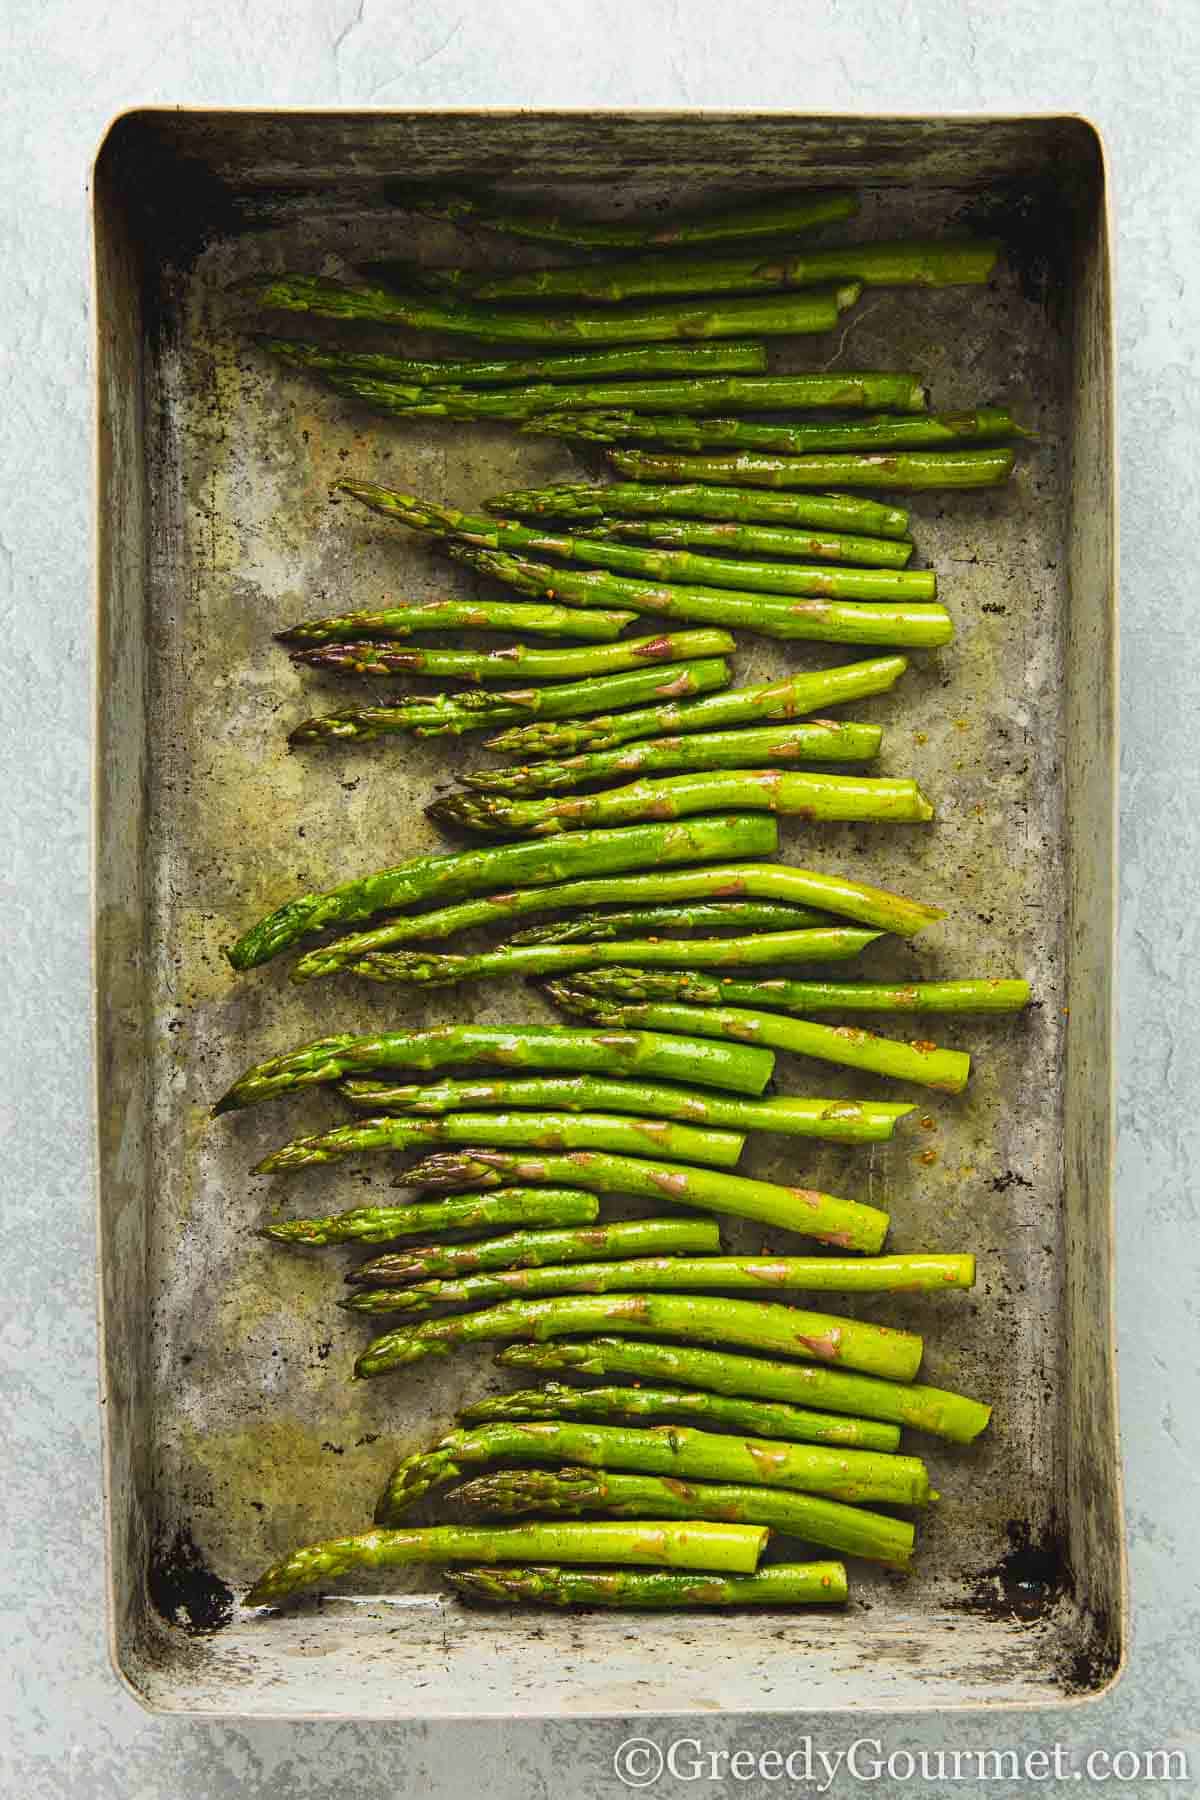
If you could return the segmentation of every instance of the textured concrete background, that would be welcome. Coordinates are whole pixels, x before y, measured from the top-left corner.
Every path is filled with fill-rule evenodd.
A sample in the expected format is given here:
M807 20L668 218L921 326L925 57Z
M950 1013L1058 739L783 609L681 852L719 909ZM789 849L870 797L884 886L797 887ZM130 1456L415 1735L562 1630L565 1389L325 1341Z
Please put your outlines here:
M147 1717L116 1684L105 1654L93 1325L93 1241L87 1120L87 883L90 419L87 362L87 165L110 116L135 104L712 106L834 110L1059 109L1086 111L1108 137L1118 206L1124 546L1124 851L1121 1106L1121 1375L1134 1591L1134 1645L1129 1675L1111 1698L1073 1713L885 1721L806 1718L797 1725L830 1752L865 1734L894 1750L984 1746L1185 1747L1194 1772L1185 1784L1110 1782L1110 1793L1199 1791L1197 1542L1196 1069L1200 1063L1196 883L1200 804L1193 720L1200 683L1192 582L1200 380L1200 258L1196 236L1200 9L1165 1L1066 0L1051 10L1027 1L923 0L901 9L861 0L798 9L776 0L681 5L680 0L514 0L508 7L373 0L198 0L192 5L49 0L21 9L4 7L5 105L0 123L4 439L0 548L4 929L5 1257L2 1378L4 1555L0 1610L11 1651L0 1702L0 1776L5 1794L192 1800L191 1796L339 1796L611 1794L619 1726L590 1723L356 1728L322 1724L231 1728ZM753 1721L665 1726L660 1737L701 1736L711 1750L788 1745L786 1726ZM976 1789L918 1779L863 1790L936 1794ZM788 1783L735 1780L727 1785L749 1795L784 1792ZM656 1794L713 1791L711 1781L663 1781ZM1041 1793L1080 1794L1089 1781L1039 1782ZM827 1792L860 1791L842 1777Z

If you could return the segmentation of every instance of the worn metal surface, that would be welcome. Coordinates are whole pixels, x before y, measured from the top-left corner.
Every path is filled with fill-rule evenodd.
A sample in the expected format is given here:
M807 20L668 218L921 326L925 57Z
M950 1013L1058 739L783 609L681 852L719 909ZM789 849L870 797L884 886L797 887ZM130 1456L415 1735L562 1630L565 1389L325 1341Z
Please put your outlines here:
M117 130L99 170L98 282L102 338L100 891L102 1220L116 1651L120 1665L152 1703L203 1710L436 1714L1032 1703L1100 1687L1120 1652L1122 1604L1108 1297L1108 915L1111 878L1111 562L1106 267L1093 138L1073 123L856 125L827 166L832 122L763 121L747 166L744 121L187 118L162 150L188 156L188 206L170 225L125 217L130 149ZM469 741L289 755L286 729L345 690L295 672L269 634L303 615L470 589L465 576L399 532L327 497L338 474L354 473L470 506L492 491L600 467L507 427L383 423L271 364L249 345L230 281L263 267L321 268L387 254L524 263L537 255L380 209L381 174L502 169L568 184L575 204L651 206L666 194L726 193L731 164L748 184L845 176L847 145L871 194L862 229L931 226L966 212L1017 233L1008 269L985 293L873 294L839 337L775 349L779 367L913 366L929 379L938 407L1002 400L1039 431L1002 493L914 500L918 561L937 567L960 636L859 714L887 725L882 770L918 775L939 806L937 824L922 830L784 826L783 855L946 902L951 917L914 946L873 947L864 974L1029 974L1040 1003L1024 1020L938 1021L936 1036L977 1053L968 1094L922 1104L917 1127L870 1151L752 1142L744 1166L889 1206L895 1248L977 1249L981 1282L973 1296L846 1303L927 1331L926 1378L996 1399L994 1428L970 1451L923 1442L944 1500L922 1522L915 1573L905 1580L856 1570L856 1604L843 1620L539 1621L466 1615L420 1573L387 1584L406 1603L344 1600L281 1621L240 1620L202 1640L165 1627L145 1595L147 1569L160 1602L206 1570L236 1587L287 1546L363 1526L388 1466L500 1379L483 1352L422 1366L417 1375L349 1386L349 1363L367 1328L336 1310L343 1257L283 1255L252 1235L265 1216L383 1197L400 1179L381 1159L268 1184L245 1173L267 1148L336 1117L325 1095L208 1123L207 1106L244 1064L322 1031L468 1016L503 1023L545 1014L533 992L514 983L415 997L342 982L289 987L284 959L235 979L220 951L251 919L287 895L437 844L420 807L483 751ZM844 657L743 639L739 680ZM867 1093L854 1077L780 1059L780 1092ZM151 279L144 337L133 331L139 254L181 258ZM200 157L247 197L237 205L198 172ZM1054 1577L1014 1608L1014 1576ZM732 1245L763 1241L731 1224Z

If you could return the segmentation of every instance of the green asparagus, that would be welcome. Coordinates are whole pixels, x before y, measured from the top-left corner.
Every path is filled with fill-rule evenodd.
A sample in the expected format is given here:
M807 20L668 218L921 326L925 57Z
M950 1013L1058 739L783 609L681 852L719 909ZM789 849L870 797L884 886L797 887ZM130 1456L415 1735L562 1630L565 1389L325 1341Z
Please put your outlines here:
M930 601L936 598L936 578L932 572L881 568L837 568L737 561L676 550L660 550L594 538L569 536L482 515L469 514L371 484L347 479L337 483L337 489L385 516L418 530L486 550L546 554L621 574L643 577L656 582L703 584L777 596L820 596L853 600ZM585 658L586 668L601 652L575 652Z
M480 1145L555 1150L602 1150L638 1155L646 1153L723 1168L735 1167L744 1148L745 1134L654 1119L600 1114L495 1111L456 1113L430 1118L382 1116L357 1120L315 1136L298 1139L271 1153L252 1170L256 1174L275 1174L376 1150L407 1151L433 1144Z
M419 738L460 735L530 718L578 717L594 712L703 694L729 685L730 669L724 658L700 658L693 662L657 665L538 688L491 691L472 689L449 696L417 697L393 706L350 708L301 722L288 736L292 745L333 741L364 741L407 731Z
M588 1379L617 1375L653 1381L665 1380L729 1395L806 1405L858 1417L888 1421L962 1443L972 1442L989 1423L991 1407L964 1396L925 1385L877 1379L807 1363L779 1362L686 1345L634 1341L618 1336L603 1336L582 1342L516 1343L502 1350L495 1359L501 1366L538 1374L565 1372Z
M696 1575L636 1570L578 1569L542 1565L509 1569L503 1566L447 1570L445 1579L464 1599L501 1605L606 1606L637 1610L672 1610L692 1607L757 1605L778 1607L810 1604L835 1605L844 1603L848 1595L844 1565L827 1561L801 1564L773 1564L750 1576Z
M773 638L854 644L929 648L947 644L955 635L951 618L942 605L911 602L868 602L813 598L790 598L786 595L715 587L667 585L593 569L561 568L456 541L447 546L451 559L499 580L523 594L547 598L558 597L583 606L620 604L630 609L690 621L738 627Z
M900 417L880 415L860 420L765 424L734 417L692 417L680 410L649 414L645 407L606 407L593 410L561 402L537 413L521 427L526 432L600 444L651 443L679 451L702 452L719 448L793 454L956 445L965 441L984 442L1004 437L1029 435L1002 408L980 408L965 413ZM836 560L858 561L865 559L842 552Z
M572 1014L612 1029L646 1029L696 1033L763 1045L951 1093L962 1092L970 1074L969 1054L940 1047L926 1040L907 1042L881 1037L853 1026L829 1026L752 1009L681 1005L670 1002L626 1004L598 996L591 990L600 984L585 975L568 982L549 982L546 989L556 1003ZM605 995L617 993L622 978L611 971L602 971ZM635 989L640 971L631 971Z
M653 938L596 944L507 945L474 955L435 954L425 951L374 952L346 965L347 972L376 982L439 987L494 975L538 975L591 970L598 965L615 964L622 967L661 966L685 970L697 966L712 968L839 961L857 956L881 934L834 924L828 928L765 933L744 937L678 940Z
M655 1516L722 1519L764 1524L787 1535L893 1567L906 1568L911 1560L915 1534L911 1521L793 1490L748 1485L684 1482L674 1478L582 1469L549 1470L526 1468L494 1471L464 1484L449 1497L456 1507L485 1516L514 1515L530 1512L557 1515L597 1510L621 1516L653 1511Z
M602 1193L619 1192L660 1201L664 1198L708 1212L726 1213L786 1229L845 1250L875 1253L882 1247L890 1221L885 1211L804 1188L778 1185L726 1173L597 1152L570 1152L532 1157L508 1151L480 1149L435 1153L407 1173L411 1185L452 1188L533 1183L570 1183Z
M339 371L424 387L487 386L534 382L565 382L629 376L676 374L765 373L767 365L765 345L757 342L724 342L689 345L652 345L520 358L467 359L427 361L369 352L365 353L264 336L257 340L265 350L296 366L321 372Z
M824 670L798 673L778 680L706 696L702 702L684 702L662 707L649 707L581 721L547 723L539 720L486 739L487 747L525 753L531 757L545 757L553 753L610 750L630 741L780 719L790 721L826 707L889 691L909 666L906 657L883 655Z
M448 1230L481 1230L496 1226L593 1226L599 1210L595 1195L584 1190L509 1187L495 1192L458 1195L454 1198L406 1205L361 1207L325 1217L282 1221L265 1227L259 1234L275 1242L323 1247L343 1243L381 1244L401 1237Z
M497 1423L449 1432L430 1449L407 1456L396 1466L376 1509L375 1523L392 1526L412 1504L455 1480L464 1470L501 1461L561 1464L796 1489L849 1502L922 1505L932 1498L928 1473L921 1459L902 1455L730 1436L686 1426L652 1429L552 1420Z
M818 1098L776 1097L762 1100L736 1099L650 1083L604 1080L588 1076L545 1076L394 1086L366 1080L347 1080L338 1090L356 1109L370 1113L438 1114L478 1106L543 1106L566 1110L625 1112L742 1130L757 1130L843 1142L872 1142L890 1139L898 1120L914 1110L913 1105Z
M447 296L399 293L376 286L352 287L326 278L296 274L256 277L240 285L243 296L263 309L469 336L484 341L566 345L659 343L665 341L809 334L835 329L841 312L858 301L862 284L852 281L781 296L682 301L558 314L537 310L479 306Z
M914 1012L1016 1012L1030 1004L1030 983L1014 979L988 979L902 984L815 982L777 978L761 981L676 973L635 973L631 969L628 980L622 973L608 993L602 976L579 981L588 992L613 999L680 1000L702 1005L727 1005L802 1013L831 1010Z
M605 222L523 213L460 194L433 196L399 194L396 204L458 224L477 225L515 237L551 244L590 249L611 248L655 249L664 247L786 235L855 216L859 203L852 193L828 190L804 190L791 194L775 195L753 204L740 203L726 210L702 213L659 224L641 221Z
M684 1217L620 1220L574 1228L513 1231L507 1235L463 1243L418 1245L383 1254L347 1271L346 1281L353 1285L402 1287L417 1281L509 1268L525 1268L649 1252L714 1252L720 1248L718 1226L711 1220Z
M613 1386L581 1389L550 1381L539 1388L502 1393L465 1407L457 1417L469 1425L503 1420L580 1418L604 1421L680 1421L754 1436L868 1449L888 1453L899 1449L900 1428L895 1424L837 1416L773 1402L731 1399L698 1390Z
M378 611L366 611L302 621L276 634L278 642L301 645L359 641L366 639L406 639L416 632L454 630L518 631L533 636L554 636L596 641L611 641L638 616L630 612L573 609L565 607L490 600L468 601L449 599L408 603Z
M709 860L724 856L772 854L778 846L775 820L721 818L592 833L552 846L524 844L421 857L361 877L325 891L302 895L277 909L242 935L226 954L235 969L243 970L265 962L304 936L330 926L351 923L377 913L427 901L516 886L540 886L587 873L613 874L633 868Z
M678 930L717 934L739 931L746 926L774 930L797 930L808 927L824 927L832 923L830 916L811 909L772 901L713 900L581 914L575 918L543 922L512 934L508 941L514 945L607 941L640 933L657 937Z
M553 517L586 524L622 517L703 519L739 523L758 522L830 532L858 533L904 540L910 520L907 511L857 495L776 493L692 483L658 486L633 481L602 484L566 483L540 489L514 490L485 501L487 512L504 517Z
M1015 459L1012 448L814 454L790 457L746 451L704 455L668 454L613 450L607 456L613 467L630 480L728 483L782 488L829 487L923 490L982 488L1003 484L1011 475Z
M541 1522L515 1526L483 1528L446 1525L399 1531L377 1530L311 1545L290 1554L260 1575L246 1596L246 1606L276 1605L304 1588L329 1582L355 1570L485 1559L525 1561L539 1557L585 1563L645 1564L664 1568L753 1572L769 1535L765 1529L725 1523L583 1523Z
M668 1255L623 1261L586 1263L472 1274L413 1285L402 1290L364 1288L341 1303L348 1310L369 1313L426 1313L442 1305L460 1306L561 1293L754 1291L885 1292L941 1291L949 1286L970 1287L975 1282L973 1256L898 1256L869 1259L710 1256L689 1258Z
M725 631L708 629L621 640L617 643L558 648L541 648L515 644L491 651L451 649L398 649L370 642L338 643L293 651L292 663L357 675L416 674L438 678L449 677L477 683L504 682L518 676L537 681L591 677L667 664L675 668L686 661L725 656L736 648L735 640Z
M669 548L710 550L728 554L772 557L794 561L829 561L904 569L915 548L909 539L885 538L730 521L676 518L623 518L614 516L588 528L592 535L633 539Z
M523 800L465 791L441 797L425 809L438 823L508 836L546 836L578 829L725 811L743 813L763 811L804 820L898 823L926 822L934 817L934 808L913 779L861 777L771 768L694 771L682 775L639 781L588 795Z
M373 1035L342 1034L314 1040L249 1068L213 1106L214 1115L354 1074L386 1068L432 1069L475 1063L498 1065L509 1071L522 1068L677 1079L758 1096L773 1073L774 1052L745 1045L715 1044L702 1038L686 1039L649 1032L614 1033L525 1025L506 1028L449 1025L381 1032Z

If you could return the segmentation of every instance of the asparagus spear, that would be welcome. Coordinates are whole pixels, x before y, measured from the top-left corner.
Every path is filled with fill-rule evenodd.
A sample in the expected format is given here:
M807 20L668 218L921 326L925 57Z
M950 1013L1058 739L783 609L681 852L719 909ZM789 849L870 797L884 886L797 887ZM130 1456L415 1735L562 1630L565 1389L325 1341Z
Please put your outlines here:
M797 1491L758 1486L686 1482L673 1478L581 1469L548 1470L525 1468L495 1471L464 1484L449 1497L459 1507L485 1516L516 1515L531 1511L556 1515L597 1510L621 1516L650 1510L663 1517L712 1518L759 1523L819 1545L898 1568L909 1566L915 1535L911 1521Z
M395 920L369 931L347 935L309 952L295 964L291 979L302 981L333 974L372 952L415 940L438 940L475 926L504 924L525 914L620 902L730 898L753 896L805 904L910 938L943 916L940 909L836 876L826 876L780 864L735 863L706 868L563 882L553 886L527 888ZM773 822L749 815L742 822L746 826Z
M1023 980L989 979L900 984L807 982L776 978L759 982L697 974L645 973L630 971L627 979L624 973L607 988L603 974L579 979L581 988L605 998L646 1000L675 999L703 1005L728 1005L802 1013L830 1010L920 1012L1016 1012L1029 1005L1031 986Z
M426 387L506 385L527 382L566 382L617 377L674 374L765 373L767 365L765 345L753 341L669 345L649 345L520 358L418 360L387 354L354 352L287 339L262 336L257 340L264 349L293 365L322 372L338 371Z
M398 197L398 205L458 224L476 225L531 241L582 248L631 248L644 249L786 235L855 216L859 203L852 193L828 190L805 190L792 194L774 195L755 204L739 203L730 209L694 215L656 225L643 220L606 222L521 213L465 195Z
M808 248L783 256L740 255L728 256L664 254L633 259L502 274L473 288L475 300L589 301L610 304L629 300L671 296L766 292L809 287L825 281L856 280L867 286L928 286L978 285L987 282L999 256L999 245L994 239L916 240Z
M738 627L774 638L855 644L934 648L949 642L955 633L948 612L938 604L893 601L872 603L820 598L790 598L784 595L713 587L665 585L595 569L561 568L458 541L448 545L451 558L483 574L490 575L525 594L550 598L556 596L580 605L620 603L632 610L650 612L679 619Z
M763 1044L829 1062L952 1093L962 1092L970 1073L970 1055L921 1040L906 1043L847 1026L834 1027L750 1009L679 1005L669 1002L626 1005L594 996L588 976L569 982L550 982L546 988L555 1002L574 1015L614 1029L648 1029L689 1032ZM616 993L620 977L612 976L605 989L608 994Z
M889 1453L899 1448L900 1428L895 1424L837 1416L779 1403L725 1398L700 1390L615 1386L580 1389L549 1381L541 1387L497 1394L460 1410L458 1417L463 1423L476 1424L515 1419L583 1418L604 1421L678 1421L755 1436L869 1449ZM467 1499L466 1490L459 1490L456 1499Z
M604 1336L581 1342L517 1343L505 1348L495 1359L501 1366L539 1374L565 1372L587 1379L626 1375L638 1380L667 1380L728 1395L804 1404L834 1412L887 1421L962 1443L972 1442L988 1424L992 1408L967 1397L925 1385L877 1379L807 1363L780 1362L685 1345L633 1341L619 1336Z
M506 1527L437 1526L399 1531L377 1530L311 1545L291 1553L261 1574L245 1597L246 1606L276 1605L302 1589L334 1580L354 1570L485 1559L524 1561L544 1556L565 1562L639 1564L678 1569L724 1570L741 1573L753 1571L768 1537L766 1529L723 1523L673 1523L542 1522Z
M891 539L905 539L910 515L904 510L857 495L775 493L691 483L658 486L634 481L600 484L566 483L539 489L515 490L485 501L486 511L503 517L554 517L579 522L604 522L615 517L673 517L741 523L760 521L780 526L874 535Z
M302 895L280 907L243 934L226 954L235 969L247 969L270 959L304 936L332 925L351 923L380 911L509 886L540 886L585 874L712 859L722 856L772 854L777 846L777 828L773 820L719 818L592 834L555 846L522 844L419 857L323 891Z
M725 631L708 629L621 640L617 643L546 649L517 644L490 651L450 649L396 649L370 642L328 644L293 652L293 663L359 675L419 674L436 678L449 677L477 683L502 682L517 676L532 680L593 677L666 664L674 667L686 661L725 656L736 648L735 640Z
M807 761L866 761L877 755L883 733L879 727L819 719L761 728L648 739L615 750L590 752L559 762L537 762L505 768L467 773L462 778L467 787L478 792L516 796L547 791L561 792L598 779L693 769L710 771L747 766L760 768Z
M464 791L442 797L425 809L439 823L502 835L551 835L577 829L729 810L740 812L766 811L811 822L831 820L889 823L928 822L934 815L933 807L913 779L869 778L771 768L696 772L642 781L588 795L524 800Z
M662 707L649 707L581 722L533 722L486 739L488 747L545 757L555 752L598 751L612 749L632 740L780 719L788 721L826 707L890 690L909 665L905 657L882 655L825 670L798 673L778 681L729 690L718 696L706 696L702 703L680 703Z
M292 744L333 741L362 741L406 731L420 738L462 734L535 718L579 717L590 712L699 695L728 685L731 670L724 658L699 658L693 662L652 666L543 687L493 691L469 690L449 696L417 697L395 706L350 708L303 722L288 735Z
M818 1098L776 1097L763 1100L735 1099L649 1083L604 1080L588 1076L539 1077L474 1081L444 1081L438 1084L392 1086L369 1080L348 1080L338 1090L357 1109L371 1113L440 1114L472 1106L544 1106L572 1110L594 1109L606 1112L625 1112L744 1130L758 1130L844 1142L875 1142L892 1137L897 1120L915 1109L911 1105Z
M637 1155L647 1153L724 1168L736 1166L744 1146L744 1134L653 1119L588 1113L502 1112L463 1112L432 1118L401 1118L384 1116L362 1119L315 1136L298 1139L271 1153L252 1170L256 1174L270 1174L341 1160L344 1156L379 1150L411 1150L438 1143L562 1150L604 1150Z
M324 1217L277 1222L262 1229L261 1235L275 1242L322 1247L342 1243L381 1244L401 1237L448 1230L479 1230L497 1226L593 1226L599 1211L597 1198L585 1190L510 1187L497 1192L469 1194L405 1206L363 1207Z
M513 1231L507 1235L464 1243L411 1246L376 1257L347 1271L346 1282L356 1285L401 1287L426 1279L459 1276L483 1270L532 1267L646 1252L707 1252L719 1249L719 1231L713 1220L683 1217L622 1220L579 1228ZM595 1196L586 1196L596 1207Z
M778 930L825 926L831 922L829 916L811 909L772 901L713 900L689 902L677 905L658 905L607 912L589 912L572 919L543 922L514 933L508 941L514 945L606 941L637 933L658 936L667 931L683 930L716 933L742 930L745 926Z
M684 1609L689 1607L758 1605L778 1606L843 1604L848 1594L844 1565L829 1561L800 1564L774 1564L750 1576L686 1575L670 1572L584 1570L546 1566L509 1569L482 1567L448 1570L445 1579L466 1599L506 1605L603 1606L642 1610Z
M773 525L672 517L624 518L617 516L589 528L593 535L633 539L669 548L714 550L726 554L764 556L796 561L829 561L903 569L915 548L909 539L876 537Z
M851 1502L921 1505L932 1497L925 1463L913 1457L774 1440L743 1439L686 1426L652 1429L553 1420L497 1423L449 1432L430 1449L412 1454L397 1464L376 1509L376 1524L393 1525L412 1504L456 1479L464 1470L504 1460L519 1463L563 1463L574 1466L624 1469L635 1472L797 1489Z
M292 273L254 278L240 286L245 297L264 309L470 336L483 341L576 345L593 344L646 344L666 341L808 334L834 329L841 312L858 300L862 285L852 281L787 295L725 299L715 302L687 300L626 308L556 314L542 310L476 306L447 295L405 294L374 286L353 287L325 278Z
M409 1172L410 1185L450 1188L531 1183L570 1183L602 1193L619 1192L660 1201L664 1198L708 1212L727 1213L787 1229L842 1249L873 1253L880 1250L890 1222L885 1211L811 1190L754 1180L742 1176L604 1153L572 1152L530 1158L513 1152L482 1149L436 1153Z
M748 451L698 455L649 453L614 449L607 454L614 468L631 480L728 483L772 487L864 487L878 489L965 489L996 486L1008 480L1016 460L1012 448L996 447L985 449L836 453L788 457Z
M975 1282L973 1256L898 1256L867 1259L804 1257L698 1257L661 1256L613 1262L599 1262L479 1273L429 1281L400 1290L363 1288L341 1303L347 1310L369 1313L427 1313L437 1306L488 1303L515 1297L542 1297L548 1294L665 1291L683 1293L723 1290L759 1292L790 1289L825 1292L888 1292L939 1291L950 1286L969 1287Z
M284 644L317 644L375 639L406 639L415 632L451 630L512 630L535 636L554 636L596 641L611 641L638 616L629 612L572 609L565 607L490 600L470 601L450 599L408 603L378 611L364 611L300 622L275 635Z
M681 551L646 548L599 539L569 536L482 515L473 515L368 483L342 479L336 488L382 515L418 530L488 550L546 553L603 569L665 582L699 584L740 589L749 594L820 596L861 600L931 601L937 596L936 579L931 571L849 568L738 562Z
M475 955L435 954L425 951L374 952L346 965L349 973L378 982L437 987L493 975L536 975L593 970L597 965L616 964L623 969L648 965L686 969L692 966L719 967L842 960L856 956L881 934L851 927L831 926L825 929L775 932L723 939L677 940L653 938L596 944L507 945Z
M965 441L982 442L1012 436L1028 436L1005 408L982 408L955 414L895 417L883 415L857 420L764 424L733 417L691 417L682 411L648 413L645 407L607 407L588 410L580 405L551 402L548 410L539 410L521 428L527 432L605 444L637 442L657 444L674 450L698 452L721 448L795 454L819 452L955 446ZM853 555L844 555L844 561L864 560Z
M477 1063L498 1065L507 1070L530 1068L677 1079L754 1095L762 1093L773 1069L774 1053L745 1045L715 1045L701 1038L691 1040L645 1032L619 1034L527 1025L505 1028L452 1025L391 1031L370 1035L341 1034L311 1041L249 1068L214 1105L214 1115L357 1073L386 1068L431 1069Z

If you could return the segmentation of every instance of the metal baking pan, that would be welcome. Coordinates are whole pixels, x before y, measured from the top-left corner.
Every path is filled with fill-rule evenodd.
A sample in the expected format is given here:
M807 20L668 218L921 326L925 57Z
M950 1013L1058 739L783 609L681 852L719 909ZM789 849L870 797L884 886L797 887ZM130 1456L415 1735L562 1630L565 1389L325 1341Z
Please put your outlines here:
M118 118L98 152L94 191L98 423L95 950L102 1382L113 1662L136 1694L154 1709L251 1716L438 1717L1038 1706L1096 1695L1113 1681L1125 1651L1126 1607L1113 1350L1111 1168L1116 604L1110 267L1103 150L1095 129L1076 117L916 118L701 114L139 112ZM278 963L235 979L220 953L244 925L283 897L434 845L422 806L475 749L387 742L365 751L290 756L284 735L315 698L270 638L296 616L451 590L467 577L364 513L328 502L331 478L348 471L470 504L496 489L580 472L570 449L495 426L389 425L267 363L247 340L228 288L238 276L287 265L336 273L370 257L536 261L535 250L417 220L387 204L389 180L489 182L512 196L608 213L835 183L865 190L865 233L958 223L999 231L1009 254L988 290L875 293L841 334L776 349L785 366L912 366L927 375L940 408L1003 399L1037 429L1011 485L994 493L914 500L919 555L937 568L960 635L866 713L888 726L884 769L917 774L939 803L938 823L919 832L787 825L782 854L948 903L950 918L914 947L879 948L870 968L925 975L1029 973L1039 1002L1025 1018L940 1023L938 1035L978 1051L967 1096L930 1102L919 1128L867 1153L755 1143L750 1167L890 1204L896 1248L977 1249L982 1277L973 1296L861 1304L928 1333L927 1378L996 1400L995 1425L972 1450L923 1443L944 1498L923 1522L911 1578L858 1570L845 1616L541 1616L475 1613L445 1599L427 1574L307 1602L277 1619L239 1613L232 1596L285 1546L363 1527L388 1466L501 1378L485 1353L424 1365L419 1379L347 1383L360 1330L335 1308L341 1262L272 1251L253 1232L270 1212L367 1199L397 1182L380 1161L271 1187L246 1173L265 1148L333 1117L325 1096L208 1123L206 1107L245 1063L325 1030L456 1015L454 994L413 999L348 985L290 986ZM517 985L470 993L474 1016L532 1018L542 1001ZM743 679L824 654L756 641L738 654ZM854 1091L853 1077L780 1062L784 1090Z

